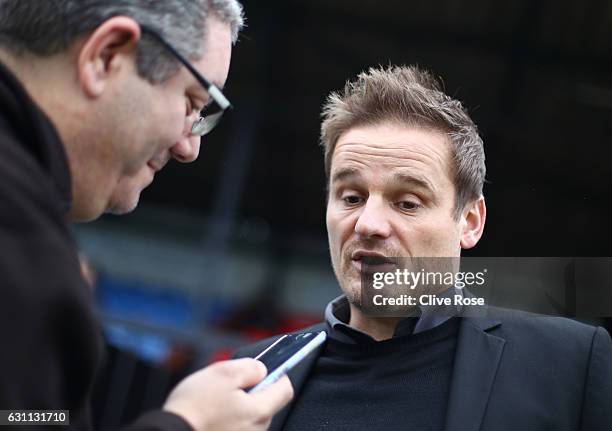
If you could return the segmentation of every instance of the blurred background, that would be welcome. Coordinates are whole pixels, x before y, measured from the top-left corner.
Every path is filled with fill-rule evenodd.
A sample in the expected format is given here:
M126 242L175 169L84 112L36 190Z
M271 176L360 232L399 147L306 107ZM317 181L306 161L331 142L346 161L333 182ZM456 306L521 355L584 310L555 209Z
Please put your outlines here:
M82 252L90 264L98 304L109 346L109 360L99 389L112 395L97 399L96 417L101 428L111 428L142 410L159 405L172 384L189 371L230 355L234 348L262 337L302 327L321 320L325 304L340 293L329 263L325 226L325 182L322 153L318 143L320 108L327 94L372 65L417 64L442 78L447 93L462 101L481 130L487 158L488 182L485 188L489 216L483 239L469 256L610 256L611 232L609 225L612 89L612 2L605 0L430 0L426 1L290 0L244 0L248 26L235 49L225 93L235 106L214 132L203 140L200 158L189 166L171 162L142 195L140 207L127 217L106 216L94 223L74 227Z

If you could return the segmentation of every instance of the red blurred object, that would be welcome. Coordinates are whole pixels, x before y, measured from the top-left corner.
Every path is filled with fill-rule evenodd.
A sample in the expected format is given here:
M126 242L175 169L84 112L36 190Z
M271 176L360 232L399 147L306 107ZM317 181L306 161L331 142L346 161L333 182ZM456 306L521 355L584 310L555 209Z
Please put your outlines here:
M244 344L249 344L272 336L296 331L315 324L321 320L311 315L301 314L303 315L294 315L280 319L277 326L273 328L265 328L252 325L245 325L237 331L247 340ZM228 348L223 348L215 352L211 355L209 363L230 359L236 349Z
M210 357L207 365L209 365L216 362L223 361L231 359L234 349L229 349L226 348L215 351Z

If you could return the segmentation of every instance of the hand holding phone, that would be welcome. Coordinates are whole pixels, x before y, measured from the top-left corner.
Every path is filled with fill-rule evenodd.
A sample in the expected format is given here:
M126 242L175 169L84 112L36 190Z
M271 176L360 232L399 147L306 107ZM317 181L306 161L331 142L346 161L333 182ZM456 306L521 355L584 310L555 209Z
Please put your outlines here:
M179 383L165 402L163 409L178 415L188 422L195 431L219 430L246 431L263 431L267 430L273 416L289 402L293 396L293 389L288 379L282 379L264 391L253 394L247 394L244 389L251 387L265 378L266 373L265 366L249 357L240 359L218 362L192 374Z

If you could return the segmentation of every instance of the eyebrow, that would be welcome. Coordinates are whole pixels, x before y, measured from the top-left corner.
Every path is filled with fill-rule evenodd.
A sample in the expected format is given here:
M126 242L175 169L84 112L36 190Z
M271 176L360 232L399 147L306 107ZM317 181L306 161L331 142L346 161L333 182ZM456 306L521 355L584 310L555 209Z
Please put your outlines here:
M349 179L360 178L361 174L358 169L352 168L344 168L337 171L332 174L331 183L333 183Z
M393 175L393 179L398 182L415 185L418 187L429 190L433 192L435 188L431 182L426 178L417 174L402 172L398 172ZM331 179L330 183L333 183L347 180L358 179L363 177L358 169L349 167L341 169L333 173Z
M432 191L435 191L435 188L431 182L426 178L422 176L404 172L394 174L394 180L404 183L408 183L416 185L419 187Z

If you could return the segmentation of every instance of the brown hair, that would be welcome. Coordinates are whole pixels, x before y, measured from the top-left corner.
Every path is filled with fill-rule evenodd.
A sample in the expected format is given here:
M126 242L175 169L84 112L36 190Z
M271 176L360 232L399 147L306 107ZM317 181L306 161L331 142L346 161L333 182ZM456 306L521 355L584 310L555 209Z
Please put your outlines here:
M452 145L452 158L451 167L456 189L456 198L454 215L457 219L467 203L481 196L486 173L483 143L476 126L460 102L443 93L441 85L430 73L413 66L391 66L374 68L360 74L355 81L347 81L343 93L332 92L328 97L322 111L321 144L324 148L325 158L325 171L329 181L332 157L338 138L350 129L358 126L379 124L390 121L411 127L428 129L445 134Z

